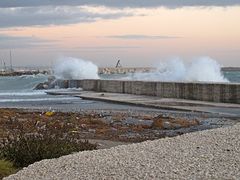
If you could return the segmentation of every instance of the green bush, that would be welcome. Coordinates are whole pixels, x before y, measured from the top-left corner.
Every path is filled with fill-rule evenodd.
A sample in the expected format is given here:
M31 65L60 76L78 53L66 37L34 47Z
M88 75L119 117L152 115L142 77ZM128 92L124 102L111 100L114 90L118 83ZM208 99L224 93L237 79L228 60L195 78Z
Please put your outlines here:
M0 160L0 179L4 179L2 178L12 174L16 172L16 170L13 165L14 164L10 162L5 160Z
M11 138L4 141L3 145L0 149L1 157L12 162L14 166L19 167L25 167L37 161L44 159L58 158L58 157L76 152L87 150L92 150L96 149L96 145L92 144L87 141L77 141L72 138L63 138L58 135L54 135L44 134L42 135L23 135Z

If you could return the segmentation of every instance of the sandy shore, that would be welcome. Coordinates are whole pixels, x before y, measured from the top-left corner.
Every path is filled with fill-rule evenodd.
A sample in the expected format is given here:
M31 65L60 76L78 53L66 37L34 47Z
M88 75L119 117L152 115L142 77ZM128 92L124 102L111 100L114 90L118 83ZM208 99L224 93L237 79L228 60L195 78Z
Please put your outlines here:
M119 146L109 149L82 152L62 157L57 159L45 160L34 164L5 179L92 179L240 179L240 124L237 125L229 127L191 133L180 136L135 144Z

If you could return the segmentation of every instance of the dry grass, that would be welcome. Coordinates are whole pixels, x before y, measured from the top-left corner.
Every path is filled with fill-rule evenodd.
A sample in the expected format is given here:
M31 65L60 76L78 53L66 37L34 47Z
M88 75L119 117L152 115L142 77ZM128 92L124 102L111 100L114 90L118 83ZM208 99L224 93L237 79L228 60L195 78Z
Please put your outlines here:
M140 134L141 138L145 139L146 132L150 133L152 137L160 138L159 134L154 135L151 131L152 129L156 129L160 130L165 129L171 129L186 128L200 124L197 120L190 120L178 118L164 117L160 115L156 118L152 115L147 114L143 115L133 115L126 113L95 113L69 113L57 112L53 113L39 112L27 112L22 110L14 109L0 109L0 140L7 137L12 134L20 134L20 132L27 134L40 134L46 132L50 132L53 134L60 134L64 137L73 136L79 139L102 139L122 141L128 141L126 133L127 134L136 132ZM123 122L128 118L137 119L144 121L153 121L152 125L136 124L127 124ZM124 137L121 135L126 135L124 140L119 137ZM140 136L136 137L136 141L138 141L139 137Z
M17 170L13 165L13 163L9 161L5 160L0 160L0 179L4 179L2 178L10 175L16 172Z
M180 119L177 118L165 117L160 116L156 118L153 121L152 128L165 129L171 129L188 128L194 126L196 126L200 124L201 123L197 120Z

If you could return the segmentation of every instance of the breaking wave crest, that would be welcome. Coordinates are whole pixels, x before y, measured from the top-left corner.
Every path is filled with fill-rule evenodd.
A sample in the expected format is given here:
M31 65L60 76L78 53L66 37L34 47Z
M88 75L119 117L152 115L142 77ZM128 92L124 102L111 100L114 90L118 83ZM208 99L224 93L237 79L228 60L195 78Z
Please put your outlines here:
M92 62L80 59L68 57L67 57L60 59L58 64L54 67L54 75L55 75L57 79L99 79L98 72L98 67L94 64Z
M171 60L167 62L161 62L154 71L146 73L134 73L128 76L126 79L133 80L160 81L174 81L179 82L177 81L183 82L187 81L188 82L228 82L228 81L223 75L221 71L221 66L214 60L208 57L202 57L192 61L189 65L185 64L182 60L176 58Z

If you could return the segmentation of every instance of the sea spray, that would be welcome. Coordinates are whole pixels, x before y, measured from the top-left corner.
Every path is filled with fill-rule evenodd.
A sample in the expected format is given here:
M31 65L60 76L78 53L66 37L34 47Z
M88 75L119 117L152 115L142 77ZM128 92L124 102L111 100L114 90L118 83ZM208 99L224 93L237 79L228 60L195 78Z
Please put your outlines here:
M167 62L163 62L159 63L156 70L151 72L145 73L132 73L134 74L128 76L127 79L136 80L157 81L162 81L191 82L228 82L228 80L224 78L223 74L221 72L221 66L214 60L208 57L202 57L192 61L191 63L187 65L183 63L183 61L177 58L170 60Z
M186 73L185 80L190 81L194 81L219 82L228 82L228 80L224 78L224 77L221 71L221 67L219 63L218 65L218 62L208 57L201 57L192 62Z
M64 57L66 58L61 58L55 66L54 69L54 74L57 79L99 79L98 72L98 67L94 64L92 62L80 59L69 57Z

